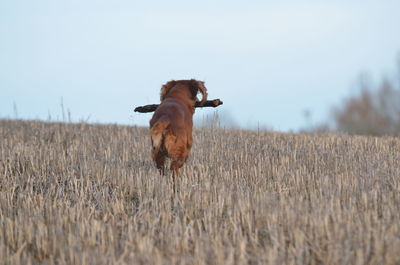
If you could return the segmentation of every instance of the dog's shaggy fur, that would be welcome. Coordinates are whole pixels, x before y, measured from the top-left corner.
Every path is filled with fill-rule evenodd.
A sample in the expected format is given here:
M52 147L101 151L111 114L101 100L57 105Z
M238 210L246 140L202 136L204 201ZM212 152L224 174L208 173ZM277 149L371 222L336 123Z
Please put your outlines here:
M207 100L207 91L203 81L191 80L186 80L170 81L163 85L161 89L161 103L155 112L150 122L152 146L152 157L161 174L164 174L164 165L167 157L171 159L171 163L170 168L173 172L173 181L179 174L179 170L186 161L189 155L192 144L192 132L193 122L192 118L195 111L195 104L197 100L198 91L202 93L201 105Z

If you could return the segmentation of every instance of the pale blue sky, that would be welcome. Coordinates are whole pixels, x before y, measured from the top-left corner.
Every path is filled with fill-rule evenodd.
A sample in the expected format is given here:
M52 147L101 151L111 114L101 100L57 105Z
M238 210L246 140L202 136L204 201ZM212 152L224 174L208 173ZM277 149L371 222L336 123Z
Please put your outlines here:
M303 0L267 1L186 1L68 0L0 0L0 118L14 117L13 102L17 106L19 118L46 119L49 113L55 118L61 116L60 99L63 98L65 108L71 111L72 119L76 121L90 117L89 121L96 122L147 125L151 114L134 114L132 110L135 106L158 102L160 86L168 80L194 78L206 81L210 98L221 98L226 103L218 110L225 111L242 126L261 124L280 130L298 129L305 125L303 113L306 108L311 111L315 122L326 118L331 107L351 92L358 75L363 71L370 71L377 79L393 70L396 57L400 51L400 0L307 1ZM210 111L198 110L195 115L199 118Z

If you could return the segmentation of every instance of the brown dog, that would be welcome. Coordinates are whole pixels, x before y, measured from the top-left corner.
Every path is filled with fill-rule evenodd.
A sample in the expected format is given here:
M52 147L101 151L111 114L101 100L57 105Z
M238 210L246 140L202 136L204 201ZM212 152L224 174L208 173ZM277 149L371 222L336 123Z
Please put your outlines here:
M202 105L207 99L207 90L203 82L192 79L188 80L169 81L161 87L161 103L156 110L150 122L152 146L152 157L161 174L164 174L164 164L167 157L171 159L171 163L170 168L173 172L173 181L178 176L179 170L187 160L192 144L192 132L193 122L192 118L195 111L195 104L197 100L198 91L202 93Z

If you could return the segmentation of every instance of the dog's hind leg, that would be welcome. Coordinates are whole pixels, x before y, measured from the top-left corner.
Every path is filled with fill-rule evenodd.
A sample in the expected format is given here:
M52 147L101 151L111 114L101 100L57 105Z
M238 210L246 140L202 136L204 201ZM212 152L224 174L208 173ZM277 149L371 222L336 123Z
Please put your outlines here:
M180 159L176 159L178 160L172 160L171 163L170 168L172 172L172 177L174 190L174 194L176 192L176 188L177 180L179 177L179 170L183 165L185 161L186 160Z
M154 149L153 147L152 153L152 157L156 164L156 166L160 173L160 175L164 175L165 172L164 171L165 167L164 166L166 158L166 154L160 150Z
M166 158L164 155L159 155L156 160L156 165L159 171L161 176L165 175L165 168L164 166Z
M165 175L165 169L164 165L165 161L165 156L161 156L159 157L158 157L156 161L156 165L160 173L160 175L163 175L161 176Z
M179 177L179 169L182 167L186 160L184 159L178 159L176 160L172 160L170 168L172 171L172 176L174 188L174 194L175 192L175 188L177 180Z

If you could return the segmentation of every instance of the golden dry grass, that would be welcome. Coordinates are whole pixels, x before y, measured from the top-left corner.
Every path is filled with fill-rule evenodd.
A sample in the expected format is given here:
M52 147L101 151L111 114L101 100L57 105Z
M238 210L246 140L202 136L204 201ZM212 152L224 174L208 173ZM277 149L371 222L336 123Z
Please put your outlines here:
M216 129L199 129L195 131L195 141L190 160L184 167L177 192L174 197L170 178L159 176L150 158L150 146L147 128L106 125L64 124L1 120L0 125L0 264L400 264L400 138L380 138L334 135L287 134Z

